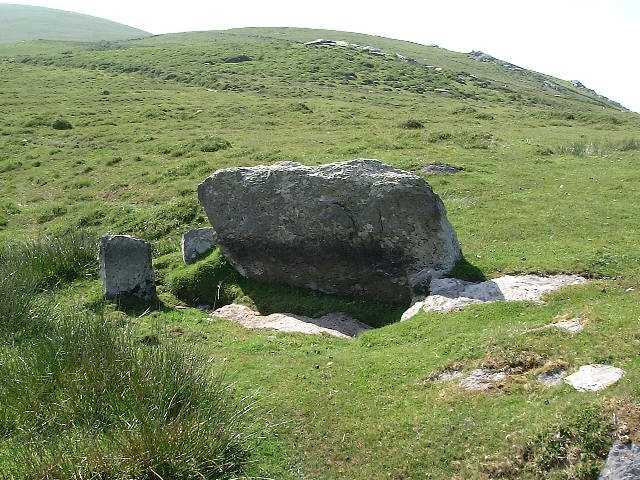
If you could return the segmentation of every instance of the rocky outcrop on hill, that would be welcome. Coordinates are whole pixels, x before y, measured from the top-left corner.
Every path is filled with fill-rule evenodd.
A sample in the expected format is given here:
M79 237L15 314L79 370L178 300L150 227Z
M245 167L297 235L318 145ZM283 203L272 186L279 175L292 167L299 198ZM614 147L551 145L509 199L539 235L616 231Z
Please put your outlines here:
M224 169L216 172L199 185L198 196L217 235L217 243L228 261L244 276L263 281L294 285L324 292L403 303L409 301L415 294L427 290L430 279L450 270L462 256L455 232L447 219L443 203L426 182L414 174L391 167L375 160L355 160L347 162L310 167L291 162L283 162L268 166Z

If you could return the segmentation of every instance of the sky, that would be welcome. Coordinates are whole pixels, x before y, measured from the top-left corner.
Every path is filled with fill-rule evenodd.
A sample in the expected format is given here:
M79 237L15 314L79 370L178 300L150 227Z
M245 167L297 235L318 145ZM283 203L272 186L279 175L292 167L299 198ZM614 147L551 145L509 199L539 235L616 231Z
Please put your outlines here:
M406 0L382 2L351 0L302 1L298 0L215 0L160 2L156 0L40 0L20 1L13 0L7 3L18 3L62 9L106 18L157 34L175 32L257 26L280 26L319 28L372 34L426 44L436 44L446 49L464 52L479 50L523 67L567 80L576 80L632 110L640 113L640 63L638 59L640 43L640 0Z

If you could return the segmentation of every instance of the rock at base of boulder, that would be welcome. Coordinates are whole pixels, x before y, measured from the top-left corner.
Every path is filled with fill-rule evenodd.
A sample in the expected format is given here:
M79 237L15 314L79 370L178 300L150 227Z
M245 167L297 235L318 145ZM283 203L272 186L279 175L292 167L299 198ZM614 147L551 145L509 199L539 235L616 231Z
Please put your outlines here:
M134 296L146 300L154 297L156 293L155 286L155 278L152 266L151 243L126 235L106 235L100 239L98 256L99 264L99 274L103 283L105 296L109 298L115 298L123 296Z
M616 443L612 447L609 453L604 467L599 476L599 480L635 480L640 479L640 445L631 443L629 444Z
M181 247L184 264L191 264L199 257L211 249L215 245L216 235L214 228L197 228L189 231L182 235Z
M272 329L287 332L293 332L317 335L326 334L342 338L352 338L369 329L369 326L343 313L331 313L318 318L312 318L304 316L284 313L276 313L264 316L246 306L237 304L231 304L222 307L212 312L211 316L224 318L236 322L249 329Z
M415 294L426 292L430 279L451 270L461 257L460 247L441 200L424 180L412 173L397 169L375 160L361 159L352 161L311 167L291 162L282 162L267 166L225 169L216 172L198 186L198 196L217 235L217 242L226 259L244 276L266 282L287 284L324 292L407 304Z
M423 300L416 303L402 315L402 321L410 318L422 310L426 312L448 312L460 310L470 305L489 303L499 301L529 301L540 302L543 294L553 291L565 286L582 284L587 280L577 275L557 275L546 277L531 275L510 276L508 275L488 281L477 283L470 282L453 278L439 278L432 280L430 288L430 295Z
M579 368L578 371L566 377L563 381L573 387L578 391L597 391L614 384L624 376L625 372L619 368L607 365L591 364L593 365L584 365Z

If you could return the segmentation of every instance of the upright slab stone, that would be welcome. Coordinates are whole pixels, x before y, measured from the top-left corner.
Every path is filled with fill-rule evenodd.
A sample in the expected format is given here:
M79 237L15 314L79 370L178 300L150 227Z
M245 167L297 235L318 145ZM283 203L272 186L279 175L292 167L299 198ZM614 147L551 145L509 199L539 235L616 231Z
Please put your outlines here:
M151 243L126 235L106 235L101 238L99 246L99 274L104 286L104 290L106 298L115 298L121 296L134 296L144 299L152 298L155 294L155 279L152 266Z
M184 264L191 264L200 256L205 253L213 247L215 243L216 233L213 228L200 228L196 229L193 229L182 235L181 246Z
M462 256L455 232L447 219L443 203L426 182L414 174L391 167L376 160L355 160L346 162L310 167L291 162L283 162L268 166L224 169L216 172L197 187L199 198L217 235L217 244L230 263L244 276L267 282L289 284L325 292L397 302L408 302L414 294L425 291L432 277L447 273Z

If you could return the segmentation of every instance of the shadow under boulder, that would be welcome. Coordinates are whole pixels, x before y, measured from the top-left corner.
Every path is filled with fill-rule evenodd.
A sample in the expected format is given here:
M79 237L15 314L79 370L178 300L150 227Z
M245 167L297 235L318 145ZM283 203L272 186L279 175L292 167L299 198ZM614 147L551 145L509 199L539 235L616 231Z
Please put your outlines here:
M350 298L322 293L298 287L273 283L265 283L243 277L227 261L218 248L214 248L210 253L191 264L178 266L166 276L165 282L170 292L179 299L192 306L206 305L211 311L233 303L243 304L262 315L284 313L314 318L319 318L331 313L342 312L373 327L379 327L399 321L408 304L396 304L389 302Z

